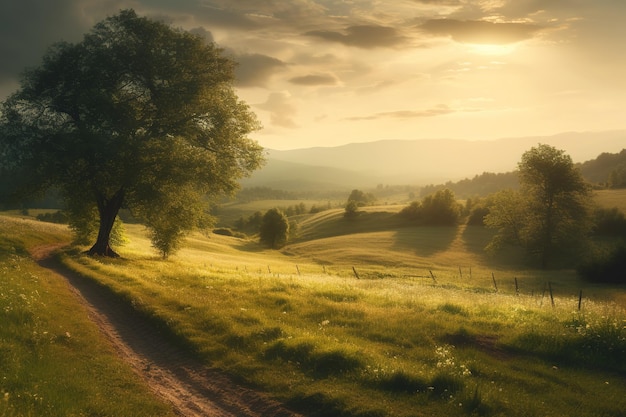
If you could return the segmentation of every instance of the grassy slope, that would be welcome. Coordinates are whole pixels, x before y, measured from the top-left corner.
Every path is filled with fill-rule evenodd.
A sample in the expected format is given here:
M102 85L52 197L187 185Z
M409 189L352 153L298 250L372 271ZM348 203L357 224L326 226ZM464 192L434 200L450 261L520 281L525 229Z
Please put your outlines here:
M619 208L622 212L626 213L626 189L618 189L614 190L598 190L594 192L597 203L602 206L607 208L611 208L615 207Z
M582 416L619 415L625 408L626 338L624 305L612 301L623 299L624 289L585 287L582 312L578 312L576 295L581 286L571 271L533 272L485 257L480 250L489 237L483 229L400 228L393 217L381 208L370 208L354 222L345 222L340 209L302 218L299 241L280 252L264 250L253 242L221 236L192 236L188 246L166 263L153 253L139 226L128 226L133 242L122 251L124 259L98 260L75 254L65 258L66 264L79 272L105 283L192 343L205 360L268 392L309 415L374 416L466 415L547 416L575 415ZM555 293L555 308L543 288L549 280ZM514 278L518 279L521 294L516 296ZM362 279L353 278L352 265L357 269ZM436 283L429 276L431 270L437 277ZM492 285L496 277L498 292Z
M35 246L68 241L69 237L66 227L23 219L0 216L0 376L0 416L123 416L173 416L169 408L156 400L135 374L120 361L87 317L87 313L70 292L65 283L29 259L27 249ZM121 398L125 401L112 400Z

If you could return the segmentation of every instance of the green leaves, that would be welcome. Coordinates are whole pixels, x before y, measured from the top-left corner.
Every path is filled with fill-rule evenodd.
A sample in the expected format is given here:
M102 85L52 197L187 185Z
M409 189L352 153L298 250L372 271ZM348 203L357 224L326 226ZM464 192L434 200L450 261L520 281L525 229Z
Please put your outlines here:
M206 196L233 192L238 186L237 180L248 175L263 163L262 148L246 136L261 126L247 105L238 99L232 86L234 62L223 56L219 48L192 34L172 28L164 23L138 17L133 10L125 10L99 23L79 44L57 43L48 53L39 67L26 72L20 90L4 103L0 121L0 154L3 170L18 170L27 182L44 188L54 184L62 190L68 205L84 204L85 199L109 201L123 190L126 197L122 204L141 217L161 240L166 234L172 242L191 228L203 211L198 208ZM17 159L21 164L10 164Z
M521 161L518 165L521 188L519 192L509 191L500 192L493 198L489 214L485 219L486 225L498 229L498 233L487 249L497 249L505 243L511 243L524 247L529 254L538 259L544 269L557 258L575 256L584 245L591 226L591 217L589 204L591 199L590 189L568 155L548 145L540 144L523 154Z

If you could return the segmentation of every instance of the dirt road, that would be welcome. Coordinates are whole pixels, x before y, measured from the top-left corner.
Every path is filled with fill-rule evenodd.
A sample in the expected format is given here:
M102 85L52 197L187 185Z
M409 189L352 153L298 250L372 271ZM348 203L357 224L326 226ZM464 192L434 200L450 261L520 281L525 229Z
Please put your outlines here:
M172 404L176 413L182 416L239 417L295 417L300 416L288 410L280 404L253 390L240 386L218 370L206 366L193 358L181 348L175 345L156 329L155 325L139 315L128 304L121 302L93 281L85 279L64 268L50 256L60 245L36 247L31 252L33 258L42 266L50 270L61 279L65 280L82 304L86 306L90 316L118 353L146 382L156 394Z

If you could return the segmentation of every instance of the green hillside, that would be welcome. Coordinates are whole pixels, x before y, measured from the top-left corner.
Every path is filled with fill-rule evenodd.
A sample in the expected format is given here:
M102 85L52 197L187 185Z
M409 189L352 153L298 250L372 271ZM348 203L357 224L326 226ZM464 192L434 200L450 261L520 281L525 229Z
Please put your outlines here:
M63 264L79 275L109 287L121 300L165 327L204 362L229 373L244 385L263 391L305 416L410 417L429 415L464 416L549 416L572 415L594 417L619 415L626 407L624 375L626 371L626 291L620 287L590 285L579 280L573 270L539 271L526 268L512 256L487 257L482 249L492 233L481 227L419 227L406 225L395 215L403 206L364 207L355 219L345 219L341 208L299 216L299 236L281 252L264 249L256 241L225 236L193 234L183 249L165 262L155 253L141 225L127 225L130 243L121 249L122 259L103 259L84 256L80 247L64 252ZM60 227L29 221L42 229ZM602 196L607 202L617 195L608 193ZM578 309L578 294L584 294ZM94 348L96 358L103 354Z

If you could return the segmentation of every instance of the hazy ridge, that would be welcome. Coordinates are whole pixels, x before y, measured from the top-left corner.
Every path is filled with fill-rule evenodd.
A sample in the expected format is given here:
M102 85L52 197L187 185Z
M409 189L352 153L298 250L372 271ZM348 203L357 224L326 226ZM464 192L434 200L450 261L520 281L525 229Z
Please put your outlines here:
M322 147L288 150L268 150L268 161L265 167L258 171L250 178L243 181L244 186L265 186L288 190L297 189L302 190L375 186L377 184L403 184L424 185L458 180L486 172L496 173L513 171L524 152L540 143L548 144L566 151L576 163L593 159L603 152L619 152L626 147L626 130L599 132L574 132L548 136L506 138L490 141L476 141L452 139L410 140L386 140L364 143L355 143L334 147Z

